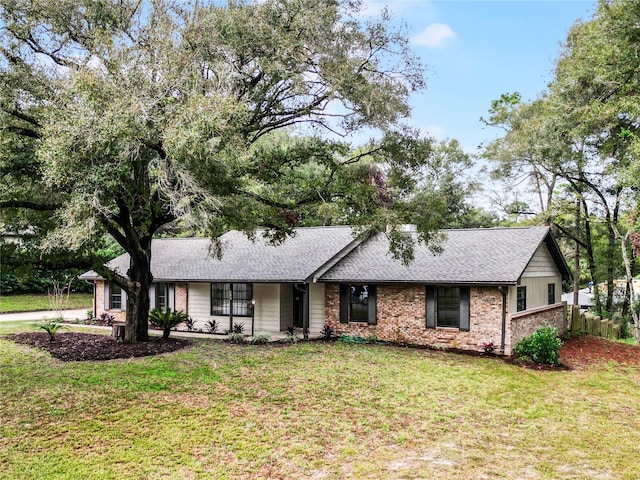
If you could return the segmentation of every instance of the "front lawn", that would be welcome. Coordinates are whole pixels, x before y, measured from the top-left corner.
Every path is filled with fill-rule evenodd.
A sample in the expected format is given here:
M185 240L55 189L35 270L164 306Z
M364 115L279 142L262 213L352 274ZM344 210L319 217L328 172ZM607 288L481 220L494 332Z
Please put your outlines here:
M47 294L35 294L5 295L0 295L0 313L24 312L35 311L51 310L52 308ZM93 296L91 293L73 293L69 295L69 300L66 310L79 309L91 309Z
M23 479L162 479L289 479L612 478L639 478L640 468L637 455L640 436L636 423L640 415L640 373L637 367L624 367L611 363L570 371L531 371L493 359L387 346L312 342L283 347L233 345L211 340L196 341L193 347L163 356L101 362L59 362L43 352L0 338L0 478Z

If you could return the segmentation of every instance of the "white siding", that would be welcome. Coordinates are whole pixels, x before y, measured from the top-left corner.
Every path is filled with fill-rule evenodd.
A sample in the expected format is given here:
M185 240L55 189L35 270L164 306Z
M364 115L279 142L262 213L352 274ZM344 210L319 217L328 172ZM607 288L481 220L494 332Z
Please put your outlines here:
M213 316L210 314L211 310L211 284L202 282L194 283L192 282L187 284L187 297L188 313L195 321L195 329L201 329L206 332L208 329L207 321L215 319L219 324L218 333L222 333L230 327L229 322L229 317L223 316Z
M320 333L326 321L325 304L325 284L321 283L312 283L310 286L310 321L309 330L311 334Z
M521 278L534 277L548 277L557 275L559 271L546 245L544 243L539 246L524 272Z
M555 303L561 302L562 287L561 276L558 272L557 275L545 277L534 277L522 278L520 286L526 287L526 310L530 310L548 305L548 284L555 283ZM517 287L513 286L509 288L509 312L513 314L516 313L517 303Z
M292 284L280 284L280 326L279 330L282 331L286 330L288 326L293 324L293 288L294 288Z
M522 275L520 286L526 287L526 310L530 310L542 307L548 305L548 284L555 283L555 300L557 304L561 301L562 285L561 275L545 243L539 246ZM517 287L509 287L509 312L513 314L516 313L517 303Z
M281 285L277 284L253 284L253 294L256 301L255 308L255 332L275 332L280 331L280 291Z

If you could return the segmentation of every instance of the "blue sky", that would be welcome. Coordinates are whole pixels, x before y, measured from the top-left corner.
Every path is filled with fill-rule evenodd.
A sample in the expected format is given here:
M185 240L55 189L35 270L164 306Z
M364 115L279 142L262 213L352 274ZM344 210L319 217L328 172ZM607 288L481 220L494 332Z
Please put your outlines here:
M486 116L492 100L497 99L503 93L519 91L525 100L533 99L543 90L551 78L555 60L571 26L578 19L589 20L598 4L595 0L500 1L414 0L396 0L392 1L365 1L366 14L375 15L385 4L394 14L394 19L406 21L414 53L419 55L429 68L426 91L413 96L411 125L422 129L438 139L456 138L468 152L475 152L479 144L487 142L495 137L499 131L485 128L480 121L481 116Z

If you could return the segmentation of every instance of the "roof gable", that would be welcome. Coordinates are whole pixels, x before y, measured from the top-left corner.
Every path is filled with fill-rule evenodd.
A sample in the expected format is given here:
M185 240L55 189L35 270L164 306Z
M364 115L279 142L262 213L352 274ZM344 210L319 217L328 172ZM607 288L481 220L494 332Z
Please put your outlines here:
M547 241L556 264L563 276L570 274L563 259L559 265L556 253L562 258L548 227L531 227L527 228L506 228L443 230L444 237L442 254L434 254L425 245L416 245L414 262L406 266L389 255L389 242L385 234L379 234L356 248L319 279L324 282L385 283L413 282L439 284L516 284L540 245Z

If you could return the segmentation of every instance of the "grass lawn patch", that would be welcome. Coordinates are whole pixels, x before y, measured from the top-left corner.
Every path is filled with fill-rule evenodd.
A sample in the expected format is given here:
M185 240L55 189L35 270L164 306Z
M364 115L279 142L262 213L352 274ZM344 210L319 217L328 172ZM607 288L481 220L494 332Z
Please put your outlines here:
M24 294L20 295L0 295L0 313L24 312L35 311L51 310L51 305L47 294ZM87 310L91 309L93 296L91 293L73 293L69 295L69 301L67 306L67 310L87 308Z
M121 479L165 478L178 479L239 479L284 478L310 479L591 478L640 478L637 448L640 438L635 419L640 418L640 373L637 367L606 363L570 371L532 371L494 359L388 346L314 342L303 342L285 347L244 346L209 340L193 340L193 347L159 356L101 362L59 362L44 351L0 339L0 479L67 479L84 478Z

